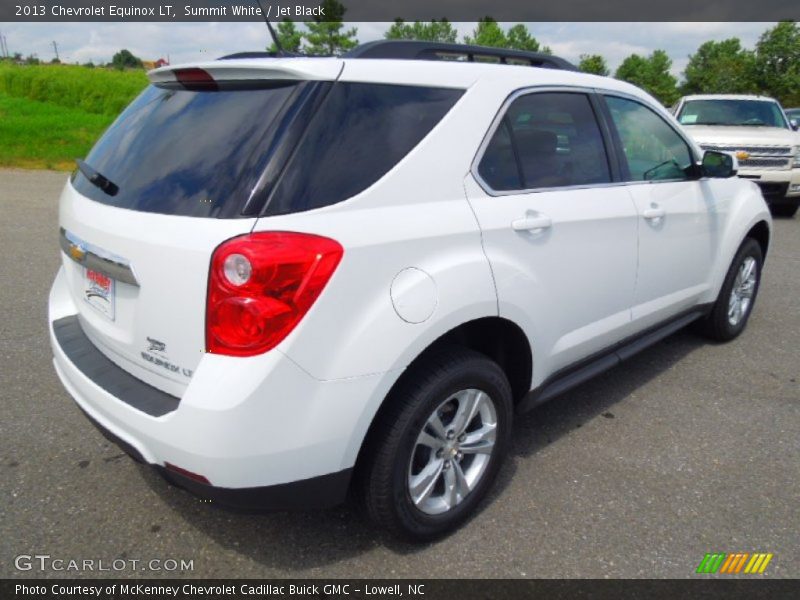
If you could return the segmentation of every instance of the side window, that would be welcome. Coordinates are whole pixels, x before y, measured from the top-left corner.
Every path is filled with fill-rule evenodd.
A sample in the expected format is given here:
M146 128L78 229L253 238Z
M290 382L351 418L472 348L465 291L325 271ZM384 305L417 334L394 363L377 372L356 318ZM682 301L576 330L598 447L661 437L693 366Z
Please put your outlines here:
M492 189L500 191L523 189L520 174L513 147L507 119L504 118L491 140L478 167L478 172L483 179Z
M268 215L288 214L331 205L360 193L380 179L412 150L437 125L463 94L463 90L427 87L347 82L338 82L333 87L306 130L271 197L266 209Z
M489 144L478 168L480 176L495 190L544 188L605 183L611 181L609 165L601 133L588 97L581 93L557 92L542 92L522 96L511 104L501 124Z
M683 180L691 179L694 161L689 147L677 132L652 110L637 102L619 97L605 96L612 119L620 137L629 172L628 181Z

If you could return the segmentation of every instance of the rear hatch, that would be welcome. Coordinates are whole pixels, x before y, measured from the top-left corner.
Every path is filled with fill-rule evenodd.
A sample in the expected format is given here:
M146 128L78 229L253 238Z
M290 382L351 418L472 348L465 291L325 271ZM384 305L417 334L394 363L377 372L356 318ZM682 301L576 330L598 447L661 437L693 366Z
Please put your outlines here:
M125 110L94 147L63 192L60 203L62 262L84 332L107 357L136 377L168 393L181 397L205 350L205 312L209 264L214 249L225 240L251 231L265 198L303 127L302 123L326 91L326 81L336 80L342 63L334 59L294 60L224 61L184 68L161 69L150 74L153 83Z

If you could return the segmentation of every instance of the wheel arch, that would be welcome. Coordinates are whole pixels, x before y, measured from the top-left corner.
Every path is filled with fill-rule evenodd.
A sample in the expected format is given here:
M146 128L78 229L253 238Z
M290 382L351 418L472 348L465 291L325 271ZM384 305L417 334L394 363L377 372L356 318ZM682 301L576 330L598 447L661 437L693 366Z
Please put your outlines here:
M394 390L413 372L413 367L425 361L428 356L450 345L466 347L482 354L497 362L508 378L511 385L515 406L530 390L532 378L533 357L531 344L521 327L510 320L497 316L479 318L460 324L437 338L421 351L409 364L394 382L373 416L360 445L355 464L356 474L363 461L365 451L376 438L376 424L380 422L380 416L390 404Z
M762 253L762 257L765 261L767 254L770 241L770 230L769 226L765 220L761 220L750 228L745 237L755 239L760 245Z

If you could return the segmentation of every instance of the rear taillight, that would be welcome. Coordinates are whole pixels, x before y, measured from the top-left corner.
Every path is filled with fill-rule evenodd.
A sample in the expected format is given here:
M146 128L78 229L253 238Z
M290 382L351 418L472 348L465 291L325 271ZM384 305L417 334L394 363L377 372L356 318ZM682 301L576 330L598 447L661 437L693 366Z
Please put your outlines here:
M341 260L344 248L336 241L315 235L285 232L260 232L234 238L221 244L212 255L208 292L206 324L206 344L208 352L236 356L250 356L268 351L281 342L295 327L317 299Z

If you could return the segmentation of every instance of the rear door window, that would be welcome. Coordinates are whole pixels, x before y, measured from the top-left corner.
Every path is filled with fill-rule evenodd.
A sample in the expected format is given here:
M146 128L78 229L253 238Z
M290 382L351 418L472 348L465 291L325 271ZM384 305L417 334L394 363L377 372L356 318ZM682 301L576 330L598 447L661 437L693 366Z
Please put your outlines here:
M548 188L606 183L611 181L611 173L602 134L587 94L568 92L538 92L521 96L512 102L488 146L478 166L478 173L492 189L499 190Z
M265 215L287 214L331 205L360 193L381 178L415 147L439 122L463 94L463 90L414 86L340 82L334 85L317 113L312 119L292 158L267 203Z

